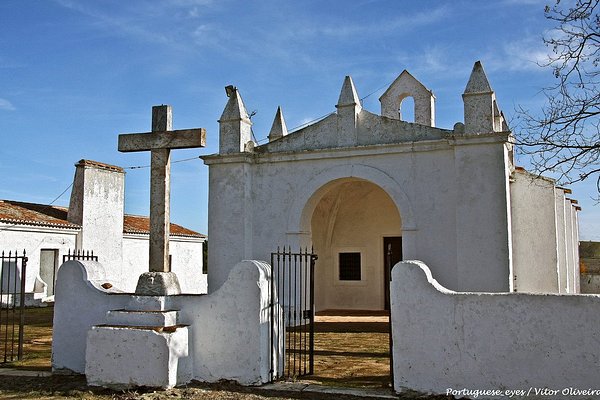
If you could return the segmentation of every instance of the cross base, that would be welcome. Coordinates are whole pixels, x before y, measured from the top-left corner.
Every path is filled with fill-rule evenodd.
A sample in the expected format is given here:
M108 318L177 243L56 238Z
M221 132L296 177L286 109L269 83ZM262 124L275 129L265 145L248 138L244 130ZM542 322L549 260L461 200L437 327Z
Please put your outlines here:
M178 279L176 274L172 272L145 272L139 277L135 292L136 295L147 296L165 296L182 294Z

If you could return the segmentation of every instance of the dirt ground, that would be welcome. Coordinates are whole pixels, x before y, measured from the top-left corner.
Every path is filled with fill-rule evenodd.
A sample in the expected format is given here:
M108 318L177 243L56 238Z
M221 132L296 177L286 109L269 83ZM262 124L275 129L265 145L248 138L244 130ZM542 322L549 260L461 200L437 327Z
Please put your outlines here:
M345 312L333 310L317 314L315 321L315 374L304 380L310 383L317 383L340 386L373 387L389 387L389 343L387 315L380 313ZM24 357L22 361L4 364L4 366L21 369L51 371L51 351L53 307L45 308L30 308L25 310L24 347Z
M0 399L5 400L129 400L172 400L177 399L200 400L288 400L298 399L319 400L357 400L365 397L339 394L304 392L283 392L269 391L253 387L245 387L225 382L214 384L205 384L194 382L187 386L166 390L139 389L130 391L118 391L107 389L87 387L84 376L67 376L55 375L48 377L14 377L0 376ZM453 397L421 395L413 392L398 396L398 399L414 400L419 399L435 400L450 399Z
M391 387L390 368L389 317L385 315L369 314L363 315L337 311L319 313L315 319L315 374L305 379L308 381L337 386L366 387Z
M26 308L24 311L24 329L23 360L4 364L3 366L14 368L34 370L45 370L50 371L51 367L52 324L53 314L53 307L44 307L42 308ZM4 345L10 346L10 338L7 344L6 339L1 333L4 333L4 328L0 328L0 354L4 355ZM16 357L16 348L14 353ZM0 316L0 322L2 321Z
M390 388L388 318L385 314L361 313L344 313L333 311L322 313L316 317L315 334L315 374L299 380L308 384L321 384L341 387ZM201 399L215 400L238 399L242 400L281 399L342 399L346 396L309 393L288 393L266 392L256 388L249 388L228 383L210 384L194 383L183 388L161 391L139 389L135 391L116 391L88 387L83 376L54 375L47 377L22 377L0 376L0 399L15 399L40 400L45 399L134 400ZM50 371L53 307L28 309L25 314L24 357L22 361L2 364L1 366L29 370ZM414 393L400 398L442 399L446 396L419 396Z

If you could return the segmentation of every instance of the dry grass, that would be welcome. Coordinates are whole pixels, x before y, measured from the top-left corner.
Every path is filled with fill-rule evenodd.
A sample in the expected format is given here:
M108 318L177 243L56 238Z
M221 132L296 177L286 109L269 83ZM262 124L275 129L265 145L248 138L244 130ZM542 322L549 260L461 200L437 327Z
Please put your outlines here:
M387 318L360 317L350 316L341 317L335 316L319 317L315 329L315 374L302 381L338 386L369 387L389 387L389 342ZM0 399L54 400L73 399L104 400L152 400L187 399L227 400L231 399L250 400L285 400L294 398L319 399L342 399L346 396L336 395L297 393L275 393L259 392L255 389L226 383L212 384L194 383L186 387L162 391L155 391L142 388L134 391L117 391L106 389L87 387L84 376L55 375L47 377L13 377L0 375ZM35 370L50 370L53 307L27 309L25 315L25 332L24 359L18 362L2 364L7 367ZM442 399L446 396L417 396L409 395L401 398Z
M52 323L54 307L45 307L43 308L26 308L24 311L25 320L24 331L23 360L2 364L2 366L7 367L32 370L51 370ZM4 354L4 338L0 339L0 351Z
M286 348L295 350L287 350L287 355L285 375L301 374L292 379L310 383L340 386L382 388L387 388L391 387L390 370L389 316L383 315L354 315L338 311L339 315L317 315L315 326L315 346L314 375L302 375L309 370L307 341L308 337L308 325L303 325L295 329L289 328L286 340Z
M389 374L389 341L387 317L378 316L348 315L339 316L335 315L318 316L315 328L315 374L304 379L311 382L341 386L376 387L388 387L390 383ZM2 365L8 367L35 370L51 370L51 351L53 306L44 308L25 308L24 349L23 360Z
M344 317L331 317L327 318L319 317L315 326L315 374L307 378L318 383L339 386L370 387L390 387L390 377L389 336L387 317L382 318Z

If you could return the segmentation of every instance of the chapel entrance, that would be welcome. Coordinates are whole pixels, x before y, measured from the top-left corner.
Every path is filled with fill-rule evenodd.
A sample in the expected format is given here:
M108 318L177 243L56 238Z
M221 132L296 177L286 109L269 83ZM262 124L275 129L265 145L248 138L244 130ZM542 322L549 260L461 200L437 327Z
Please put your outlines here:
M309 378L318 382L336 385L387 387L390 383L389 289L390 269L402 256L402 222L398 208L386 191L371 181L355 178L343 178L331 182L318 190L319 199L314 208L311 219L311 239L315 253L319 254L318 266L315 270L315 359L314 374Z
M315 271L315 307L317 312L327 310L381 311L389 308L389 272L386 266L388 245L392 245L392 262L401 256L402 243L401 218L398 209L388 194L379 186L369 181L353 178L344 178L331 182L325 186L322 194L312 213L311 224L311 239L315 253L319 255L319 267Z

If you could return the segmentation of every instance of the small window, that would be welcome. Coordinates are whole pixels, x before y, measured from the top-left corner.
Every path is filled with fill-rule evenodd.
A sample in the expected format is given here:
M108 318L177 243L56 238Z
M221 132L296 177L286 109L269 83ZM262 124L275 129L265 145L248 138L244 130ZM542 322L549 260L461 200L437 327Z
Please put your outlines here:
M203 255L202 272L203 274L207 274L208 272L208 241L205 241L202 246Z
M339 281L361 281L361 252L347 252L345 253L339 253Z

